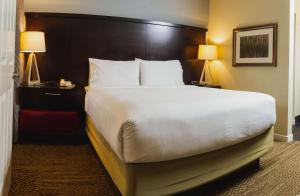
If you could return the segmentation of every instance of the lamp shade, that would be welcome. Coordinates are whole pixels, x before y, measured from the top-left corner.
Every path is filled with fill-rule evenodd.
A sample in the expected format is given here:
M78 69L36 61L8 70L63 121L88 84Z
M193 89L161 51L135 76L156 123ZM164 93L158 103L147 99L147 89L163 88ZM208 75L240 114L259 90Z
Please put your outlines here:
M198 59L205 60L214 60L218 58L217 50L217 46L215 45L200 45L199 48L198 55Z
M20 46L20 51L23 52L35 52L33 53L42 52L46 52L44 32L32 31L28 31L26 32L22 32L20 38L21 41Z

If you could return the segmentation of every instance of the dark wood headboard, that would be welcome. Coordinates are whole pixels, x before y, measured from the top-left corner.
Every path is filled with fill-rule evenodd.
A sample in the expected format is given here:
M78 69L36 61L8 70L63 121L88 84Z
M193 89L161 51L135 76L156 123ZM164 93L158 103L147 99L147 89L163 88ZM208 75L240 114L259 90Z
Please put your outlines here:
M37 57L42 81L57 81L61 78L70 80L79 86L86 86L88 83L88 74L89 70L88 61L89 57L102 59L117 60L133 60L135 57L150 60L168 60L179 59L182 64L184 72L184 81L187 83L193 80L199 80L204 62L197 60L198 48L198 44L204 44L206 40L206 33L207 29L203 28L159 22L136 19L102 16L75 14L41 13L26 13L26 27L27 31L45 31L47 53L37 53Z

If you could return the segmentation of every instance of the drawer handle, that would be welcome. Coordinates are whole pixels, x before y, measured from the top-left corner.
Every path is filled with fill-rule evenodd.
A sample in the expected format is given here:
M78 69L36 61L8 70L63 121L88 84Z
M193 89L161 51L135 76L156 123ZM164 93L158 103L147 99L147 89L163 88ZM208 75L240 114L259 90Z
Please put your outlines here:
M61 96L61 94L59 93L44 93L45 95L52 96Z

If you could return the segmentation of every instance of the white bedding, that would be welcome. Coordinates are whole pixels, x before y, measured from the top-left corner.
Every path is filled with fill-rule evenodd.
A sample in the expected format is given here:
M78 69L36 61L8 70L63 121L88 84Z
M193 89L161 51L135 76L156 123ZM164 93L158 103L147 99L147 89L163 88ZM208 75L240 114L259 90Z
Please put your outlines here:
M122 161L129 163L157 162L187 157L219 149L245 141L261 134L275 124L276 119L275 102L274 97L259 93L224 90L197 87L193 86L179 86L177 87L161 87L113 88L92 89L88 90L86 97L86 111L93 121L96 127L101 133Z

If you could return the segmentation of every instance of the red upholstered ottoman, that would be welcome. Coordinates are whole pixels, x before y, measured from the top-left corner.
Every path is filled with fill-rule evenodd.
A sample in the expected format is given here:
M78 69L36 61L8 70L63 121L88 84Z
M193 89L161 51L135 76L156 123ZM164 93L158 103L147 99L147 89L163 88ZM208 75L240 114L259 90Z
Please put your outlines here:
M61 111L54 111L32 110L27 110L21 109L19 115L19 127L22 132L42 133L45 132L50 133L65 132L67 133L76 132L80 131L81 125L80 119L80 115L78 112L74 112L68 111L69 112Z

